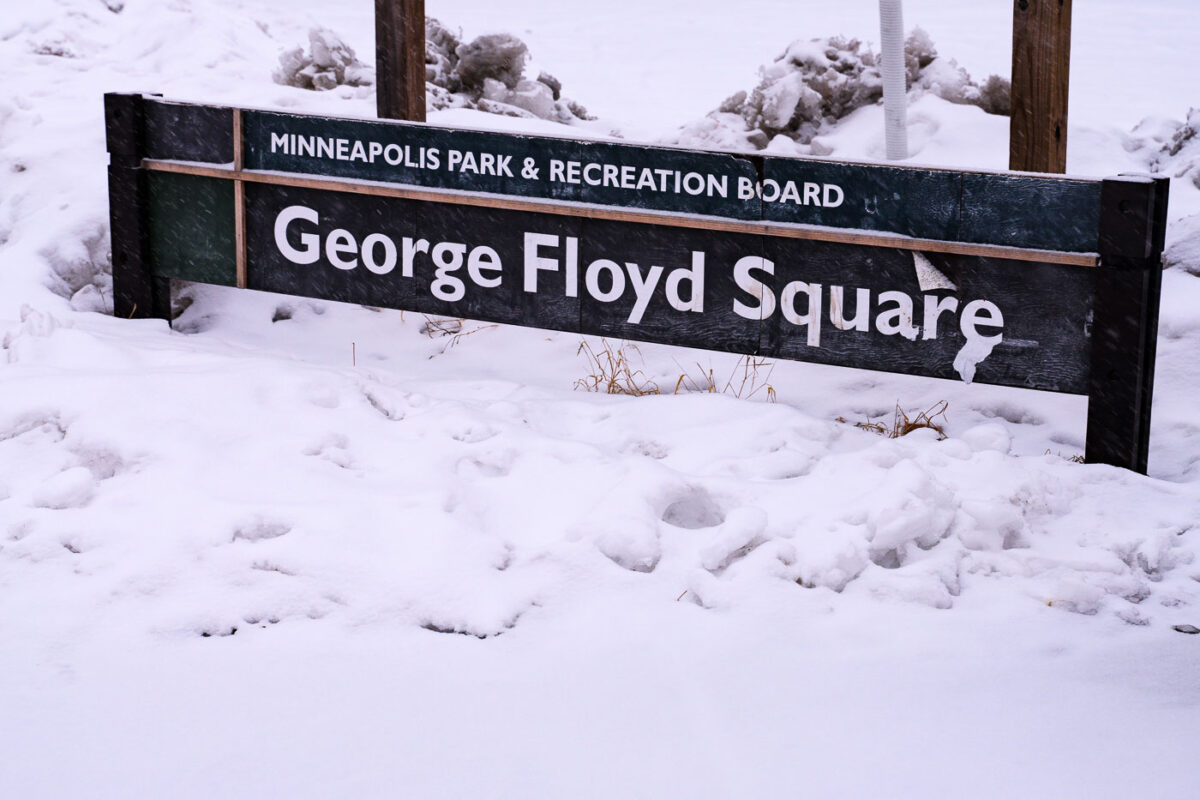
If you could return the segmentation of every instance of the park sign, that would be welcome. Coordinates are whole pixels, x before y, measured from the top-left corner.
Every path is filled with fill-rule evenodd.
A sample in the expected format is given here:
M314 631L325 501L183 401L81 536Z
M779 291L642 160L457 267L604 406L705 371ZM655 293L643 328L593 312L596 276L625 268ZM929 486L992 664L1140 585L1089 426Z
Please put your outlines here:
M769 357L1085 395L1089 396L1086 459L1145 472L1146 464L1168 182L1138 175L1096 181L1047 175L958 171L726 153L441 128L415 123L330 118L171 102L140 94L108 94L106 102L115 315L169 319L171 278L412 311Z

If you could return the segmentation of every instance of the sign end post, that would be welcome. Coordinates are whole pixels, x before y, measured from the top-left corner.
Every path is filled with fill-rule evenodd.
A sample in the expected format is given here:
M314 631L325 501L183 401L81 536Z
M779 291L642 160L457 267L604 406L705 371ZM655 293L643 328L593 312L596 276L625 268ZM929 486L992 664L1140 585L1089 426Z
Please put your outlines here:
M1093 315L1085 460L1090 463L1105 463L1143 473L1147 473L1153 383L1162 275L1161 256L1163 252L1169 179L1127 176L1102 181L1099 246L1101 262L1096 284Z
M141 162L145 154L145 103L142 94L109 93L104 96L107 146L111 158L108 170L114 316L125 318L158 318L170 321L170 283L168 278L154 276L149 267L148 198L146 174Z

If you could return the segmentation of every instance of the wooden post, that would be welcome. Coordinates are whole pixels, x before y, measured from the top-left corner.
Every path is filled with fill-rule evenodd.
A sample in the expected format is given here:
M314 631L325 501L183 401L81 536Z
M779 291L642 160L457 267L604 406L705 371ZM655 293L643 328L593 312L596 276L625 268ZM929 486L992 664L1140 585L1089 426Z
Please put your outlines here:
M1009 168L1015 170L1064 174L1066 167L1068 97L1070 46L1071 0L1014 0L1014 9Z
M425 0L375 0L376 30L376 63L377 115L382 118L422 122L426 120L425 101Z

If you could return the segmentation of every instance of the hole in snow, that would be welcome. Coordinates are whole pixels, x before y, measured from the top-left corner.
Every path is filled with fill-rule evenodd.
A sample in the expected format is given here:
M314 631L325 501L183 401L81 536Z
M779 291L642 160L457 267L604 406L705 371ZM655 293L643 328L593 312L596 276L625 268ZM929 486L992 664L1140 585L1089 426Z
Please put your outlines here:
M222 637L235 635L238 629L236 626L231 626L227 628L209 629L204 629L200 631L200 636L204 638L217 637Z
M626 554L606 552L602 549L602 553L617 565L630 571L648 574L655 570L661 557L657 554L638 557L630 557Z
M872 551L870 555L872 562L881 567L887 569L896 569L903 565L903 558L900 548L893 548L881 551Z
M296 576L296 572L270 561L256 561L251 565L251 569L268 572L272 572L287 576Z
M502 635L506 632L513 629L524 612L515 615L510 619L501 622L498 628L491 630L481 630L469 625L460 624L440 623L432 621L427 621L420 626L424 629L436 633L461 635L473 637L481 640Z
M243 540L253 542L277 538L290 532L291 526L282 522L266 520L258 520L253 522L240 526L233 532L232 541Z
M724 522L724 513L716 502L705 491L694 489L681 498L671 503L663 513L662 520L672 526L688 529L699 529L718 526Z
M485 639L492 635L454 627L445 627L432 622L428 622L420 626L424 629L433 632L447 634L454 634L468 636L472 636L479 639Z

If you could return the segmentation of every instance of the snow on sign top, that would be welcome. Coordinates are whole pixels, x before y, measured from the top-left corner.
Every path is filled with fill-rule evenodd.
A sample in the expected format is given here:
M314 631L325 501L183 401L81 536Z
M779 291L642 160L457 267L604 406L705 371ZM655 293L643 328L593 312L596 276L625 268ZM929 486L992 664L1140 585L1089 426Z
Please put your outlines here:
M242 112L246 168L643 209L884 232L914 237L1066 252L1096 252L1100 191L1099 180L848 163L821 159L783 158L442 128L414 123L306 116L249 110ZM147 103L146 157L220 163L232 161L230 109L155 101Z
M435 128L426 125L339 119L170 103L134 95L107 96L116 315L169 317L170 278L541 328L867 369L1089 395L1088 459L1144 470L1167 184L1137 179L1090 181L1044 176L963 172L749 156Z

